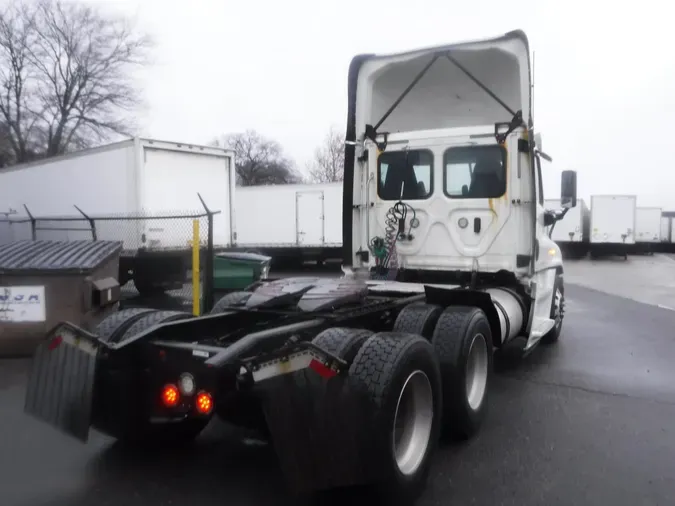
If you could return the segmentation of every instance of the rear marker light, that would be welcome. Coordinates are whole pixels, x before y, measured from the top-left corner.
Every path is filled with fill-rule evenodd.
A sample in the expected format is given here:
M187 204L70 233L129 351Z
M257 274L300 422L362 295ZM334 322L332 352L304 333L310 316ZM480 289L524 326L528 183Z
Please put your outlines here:
M178 388L174 385L169 384L165 386L162 392L162 401L167 408L175 407L178 403L180 399L180 394Z
M308 367L316 372L316 373L325 378L330 378L336 376L337 372L332 369L316 359L312 359Z
M195 405L198 412L205 415L209 414L213 408L213 401L212 396L205 392L201 392L197 395Z
M50 342L47 348L51 351L55 350L58 346L62 343L63 339L61 336L55 336Z

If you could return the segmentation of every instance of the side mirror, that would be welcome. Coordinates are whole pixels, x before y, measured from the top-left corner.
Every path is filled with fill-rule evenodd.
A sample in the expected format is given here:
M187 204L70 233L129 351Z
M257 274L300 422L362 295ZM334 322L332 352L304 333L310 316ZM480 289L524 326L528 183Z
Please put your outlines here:
M561 175L561 206L564 208L572 208L576 206L577 200L577 176L576 171L570 170L564 170Z

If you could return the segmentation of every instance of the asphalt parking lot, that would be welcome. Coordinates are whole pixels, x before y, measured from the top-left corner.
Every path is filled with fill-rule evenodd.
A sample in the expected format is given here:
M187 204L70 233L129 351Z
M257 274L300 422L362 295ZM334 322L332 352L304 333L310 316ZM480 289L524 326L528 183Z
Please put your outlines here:
M675 311L666 308L675 306L675 262L664 256L629 258L630 266L614 260L570 263L566 275L567 309L562 340L554 347L538 349L520 364L501 368L492 385L490 415L477 438L467 443L444 446L438 452L421 506L440 505L670 505L675 494L675 378ZM126 453L100 434L94 434L89 445L82 445L23 415L22 407L27 361L0 361L0 503L4 506L60 506L259 505L292 504L270 448L247 445L239 432L215 422L190 450L148 456ZM361 498L350 496L348 502L358 502ZM604 292L615 290L621 297Z

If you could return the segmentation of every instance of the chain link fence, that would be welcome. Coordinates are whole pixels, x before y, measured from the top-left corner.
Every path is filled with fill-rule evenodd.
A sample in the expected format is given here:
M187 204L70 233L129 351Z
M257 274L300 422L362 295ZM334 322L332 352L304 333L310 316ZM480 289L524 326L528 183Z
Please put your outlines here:
M27 208L25 216L0 216L0 244L23 240L75 241L80 240L109 240L122 242L123 250L120 259L119 282L122 287L123 300L121 305L125 307L152 307L160 309L186 310L201 315L213 305L213 218L216 213L205 207L204 211L154 215L144 214L90 215L78 208L79 216L33 216ZM196 240L199 248L192 247Z

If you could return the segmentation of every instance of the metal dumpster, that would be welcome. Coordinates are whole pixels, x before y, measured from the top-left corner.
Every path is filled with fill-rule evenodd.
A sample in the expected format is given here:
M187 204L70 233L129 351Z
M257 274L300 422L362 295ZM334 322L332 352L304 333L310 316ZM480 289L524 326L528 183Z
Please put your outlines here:
M20 356L32 354L36 346L49 330L61 321L69 321L90 330L111 311L116 309L120 294L120 287L117 280L119 259L122 248L121 241L19 241L0 246L0 356Z

